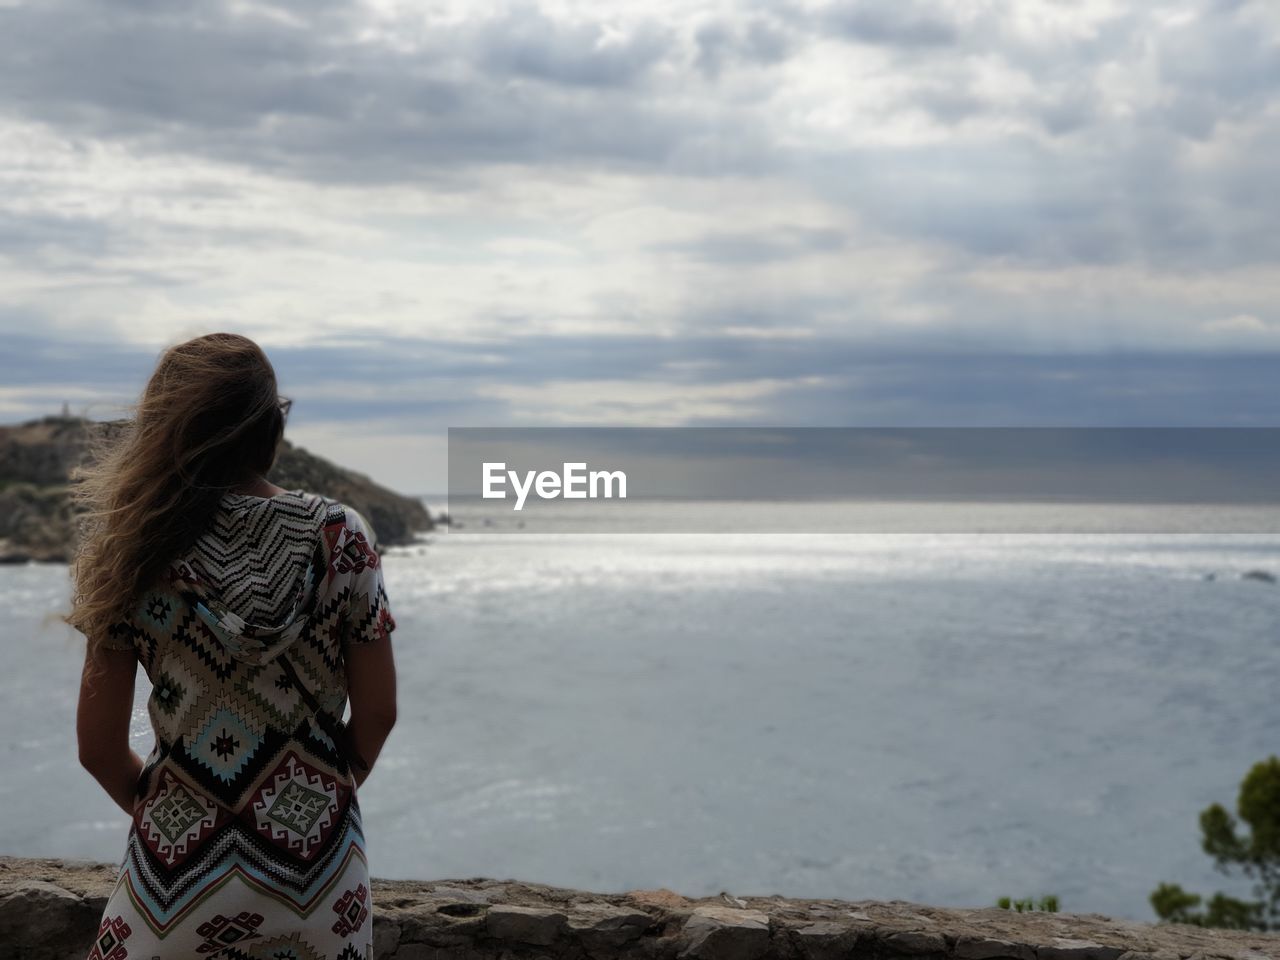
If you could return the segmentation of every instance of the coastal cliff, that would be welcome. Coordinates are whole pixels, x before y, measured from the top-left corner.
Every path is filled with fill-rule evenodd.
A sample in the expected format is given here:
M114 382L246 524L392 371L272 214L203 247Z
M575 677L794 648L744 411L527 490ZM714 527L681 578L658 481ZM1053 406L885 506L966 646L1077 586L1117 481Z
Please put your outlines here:
M375 960L519 960L635 958L639 960L1193 960L1280 960L1280 935L1115 920L1100 914L1018 913L996 908L938 908L906 902L721 895L690 899L667 889L596 893L507 879L470 878L429 881L373 881ZM0 960L82 960L91 946L117 868L111 865L0 857Z
M72 510L68 494L70 471L84 458L90 438L97 432L110 431L114 424L73 417L53 416L16 425L0 426L0 562L45 561L68 562L73 550ZM360 512L372 524L381 547L411 543L415 534L433 529L433 519L420 501L388 490L364 475L343 468L284 441L269 479L288 490L299 488L337 498Z

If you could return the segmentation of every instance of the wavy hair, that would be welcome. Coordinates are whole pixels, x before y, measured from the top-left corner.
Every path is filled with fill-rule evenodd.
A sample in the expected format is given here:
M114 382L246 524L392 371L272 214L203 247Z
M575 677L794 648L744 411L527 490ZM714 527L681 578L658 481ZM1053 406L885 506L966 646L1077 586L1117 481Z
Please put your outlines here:
M85 462L73 476L72 501L80 516L80 538L71 569L74 587L71 610L64 620L84 634L92 652L108 637L112 626L130 615L141 596L206 529L223 495L235 486L271 470L282 436L289 403L278 396L275 371L262 349L250 339L233 333L212 333L165 349L128 421L95 437Z

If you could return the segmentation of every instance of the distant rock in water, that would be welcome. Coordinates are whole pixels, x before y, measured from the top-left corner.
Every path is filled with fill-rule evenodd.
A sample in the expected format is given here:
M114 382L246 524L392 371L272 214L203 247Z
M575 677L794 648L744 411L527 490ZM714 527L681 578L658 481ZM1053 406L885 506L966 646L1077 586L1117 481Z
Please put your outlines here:
M109 431L118 425L73 417L53 416L16 425L0 426L0 562L69 561L73 551L73 527L68 488L71 470L85 457L88 439L95 433ZM430 531L435 526L425 506L415 498L403 496L377 484L367 476L343 468L284 441L269 480L287 489L301 489L339 499L361 513L372 525L381 547L409 544L417 533Z
M1268 571L1258 569L1256 570L1251 570L1242 574L1242 579L1247 580L1251 580L1271 584L1277 584L1277 576Z

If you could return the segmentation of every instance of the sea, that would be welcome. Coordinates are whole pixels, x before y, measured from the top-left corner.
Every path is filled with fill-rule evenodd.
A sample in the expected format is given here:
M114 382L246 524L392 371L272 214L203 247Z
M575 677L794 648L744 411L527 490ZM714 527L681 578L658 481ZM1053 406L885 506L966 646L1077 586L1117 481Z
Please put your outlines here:
M1235 815L1240 782L1254 764L1280 752L1280 586L1253 572L1280 574L1280 533L1224 533L1207 506L1191 532L1019 532L1020 525L933 533L758 533L740 520L723 532L637 533L604 524L564 533L513 525L442 528L412 545L384 550L385 579L394 616L400 719L361 795L372 872L382 877L516 879L608 892L664 887L692 897L718 894L904 900L947 906L991 906L1000 897L1058 896L1061 910L1153 921L1148 895L1163 880L1206 894L1250 895L1248 880L1218 871L1200 847L1198 814L1215 802ZM64 564L0 566L0 604L6 624L0 854L119 862L128 822L77 763L73 716L83 645L55 615L66 608L70 583ZM151 748L141 674L132 737L140 754Z

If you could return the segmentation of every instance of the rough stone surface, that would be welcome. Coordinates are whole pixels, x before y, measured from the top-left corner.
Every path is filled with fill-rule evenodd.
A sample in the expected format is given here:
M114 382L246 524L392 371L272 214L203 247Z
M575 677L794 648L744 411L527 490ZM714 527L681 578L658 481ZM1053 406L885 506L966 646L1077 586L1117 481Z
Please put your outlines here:
M860 932L846 924L828 920L820 920L792 928L792 942L798 955L813 960L842 960L853 955L859 944Z
M632 907L615 906L608 904L584 904L576 916L569 918L568 925L571 934L583 943L584 947L593 955L605 954L640 938L653 922L653 918L642 910Z
M724 894L700 899L665 890L595 893L510 880L471 878L423 882L374 880L374 956L380 960L734 960L1189 960L1280 960L1280 933L1255 933L1115 920L1100 914L1020 913L993 908L940 908L900 901L853 901ZM116 869L114 865L0 857L0 960L84 960Z
M1037 947L1037 960L1117 960L1126 951L1122 948L1104 946L1093 941L1059 937L1055 937L1051 944Z
M761 911L716 905L704 905L695 907L680 929L677 958L689 957L701 960L757 960L769 951L770 943L769 915Z
M899 933L887 933L883 941L894 956L947 956L947 940L939 933L916 931L903 931Z
M957 938L953 953L957 960L1037 960L1034 948L1028 945L987 937L978 937L962 936Z
M556 942L567 923L567 915L557 910L501 904L490 906L486 914L486 933L490 937L502 940L539 945L550 945Z

